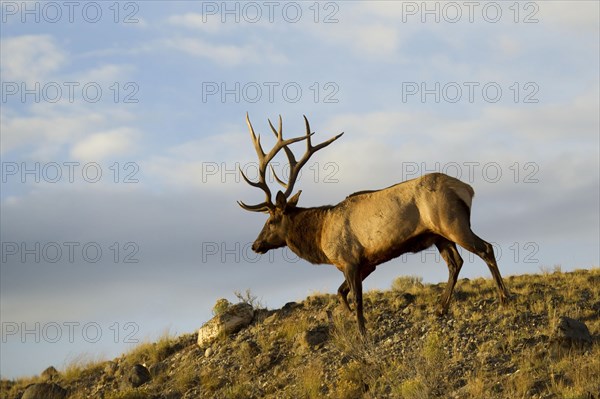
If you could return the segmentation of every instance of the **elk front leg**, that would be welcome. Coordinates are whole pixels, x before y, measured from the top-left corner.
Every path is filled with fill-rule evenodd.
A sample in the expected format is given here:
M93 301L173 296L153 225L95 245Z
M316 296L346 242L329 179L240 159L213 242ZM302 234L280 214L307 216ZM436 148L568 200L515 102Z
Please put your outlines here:
M444 292L440 299L437 311L438 315L443 315L447 313L455 285L460 271L463 264L463 260L457 250L455 243L452 242L440 237L435 244L444 260L447 264L449 271L449 278Z
M339 297L341 302L348 311L352 312L347 298L350 291L350 289L348 284L345 280L338 289L337 293ZM361 281L363 281L377 268L374 266L367 268L361 270Z

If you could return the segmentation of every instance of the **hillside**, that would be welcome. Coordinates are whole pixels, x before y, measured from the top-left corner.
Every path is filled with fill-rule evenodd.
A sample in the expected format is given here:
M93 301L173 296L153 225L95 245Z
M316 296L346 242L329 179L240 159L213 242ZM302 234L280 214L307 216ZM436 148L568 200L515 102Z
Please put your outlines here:
M499 309L492 280L459 280L448 315L440 318L434 314L435 304L445 284L423 285L417 278L403 277L397 279L388 292L373 291L365 294L365 311L369 336L365 341L357 336L354 318L342 310L334 294L313 295L299 303L290 303L278 310L260 309L250 294L243 298L255 308L252 323L235 334L222 334L202 349L196 344L197 334L163 338L154 343L146 343L111 361L72 365L61 371L49 369L38 377L13 381L2 381L2 399L32 399L31 393L23 394L29 384L48 382L41 387L54 387L57 397L121 399L236 398L467 398L600 398L600 268L565 273L558 271L532 275L513 276L504 279L514 298L509 306ZM592 338L567 338L569 318L584 322ZM214 308L215 313L227 312L231 305L221 300ZM136 383L151 379L135 389Z

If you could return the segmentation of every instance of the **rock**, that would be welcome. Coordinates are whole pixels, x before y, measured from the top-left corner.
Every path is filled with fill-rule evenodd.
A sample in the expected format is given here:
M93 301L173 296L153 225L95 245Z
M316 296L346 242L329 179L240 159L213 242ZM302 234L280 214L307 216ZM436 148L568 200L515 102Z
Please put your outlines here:
M52 366L50 366L44 370L41 374L41 377L46 381L51 381L57 378L59 374L59 372Z
M28 386L25 390L21 398L22 399L66 399L67 395L67 391L58 385L53 383L36 383Z
M297 303L298 302L288 302L282 307L281 311L284 312L290 312L297 308L302 307L302 305Z
M254 317L254 310L250 304L243 302L231 306L222 313L214 317L206 323L199 329L197 343L199 347L204 348L214 339L221 335L228 335L237 332L251 323Z
M319 346L325 342L329 339L329 327L326 325L320 325L305 332L303 339L303 344L310 348L314 348Z
M214 353L213 349L210 347L208 347L205 351L204 356L207 358L211 357Z
M150 373L150 375L154 378L165 372L168 368L168 364L163 361L161 362L155 363L151 365L148 369Z
M561 316L554 330L554 335L553 340L563 346L590 344L592 343L592 338L587 326L582 322L565 316Z
M400 295L400 296L403 300L403 302L407 304L411 304L415 302L416 296L412 294L405 292Z
M138 387L144 384L149 381L150 381L151 377L149 370L145 366L140 364L135 364L132 368L129 374L128 380L134 388Z

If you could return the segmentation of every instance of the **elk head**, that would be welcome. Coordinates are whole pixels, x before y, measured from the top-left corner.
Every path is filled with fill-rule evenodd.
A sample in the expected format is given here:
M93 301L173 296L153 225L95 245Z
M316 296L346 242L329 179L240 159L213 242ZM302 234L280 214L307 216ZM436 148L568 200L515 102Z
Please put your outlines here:
M269 125L277 140L274 146L268 153L264 152L260 142L260 135L256 135L247 113L246 120L254 147L258 157L258 181L254 182L248 179L240 169L241 175L248 184L261 189L266 195L266 201L255 205L248 205L240 201L237 202L242 208L248 211L269 213L269 218L252 246L255 252L263 254L272 249L282 247L286 245L288 214L296 207L301 191L290 197L300 170L314 153L330 144L344 134L342 133L314 147L311 142L311 135L310 126L306 116L304 116L306 131L305 135L283 140L281 115L279 118L279 125L277 131L269 119ZM285 191L280 191L276 194L275 203L272 202L272 194L266 182L266 172L268 164L282 148L286 154L290 167L290 173L287 183L278 178L271 164L271 170L276 181L284 187ZM306 151L300 160L296 159L289 145L306 139Z

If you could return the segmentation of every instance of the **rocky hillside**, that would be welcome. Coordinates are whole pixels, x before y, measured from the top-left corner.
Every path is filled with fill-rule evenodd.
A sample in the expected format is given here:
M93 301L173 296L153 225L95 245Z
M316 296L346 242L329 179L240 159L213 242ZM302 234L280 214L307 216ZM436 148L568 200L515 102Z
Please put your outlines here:
M422 285L417 278L398 278L390 291L366 293L365 300L369 337L362 340L356 333L354 318L343 311L334 295L314 295L299 303L290 303L277 310L260 309L249 294L242 297L243 305L232 305L224 300L218 301L213 310L217 316L201 330L199 346L197 333L175 337L166 336L155 343L146 343L111 361L72 365L59 372L51 367L37 377L15 381L2 381L0 397L9 399L56 398L149 398L416 398L600 398L600 268L565 273L556 272L508 277L506 282L513 295L512 304L499 309L492 280L459 280L448 316L438 317L432 312L444 285Z

